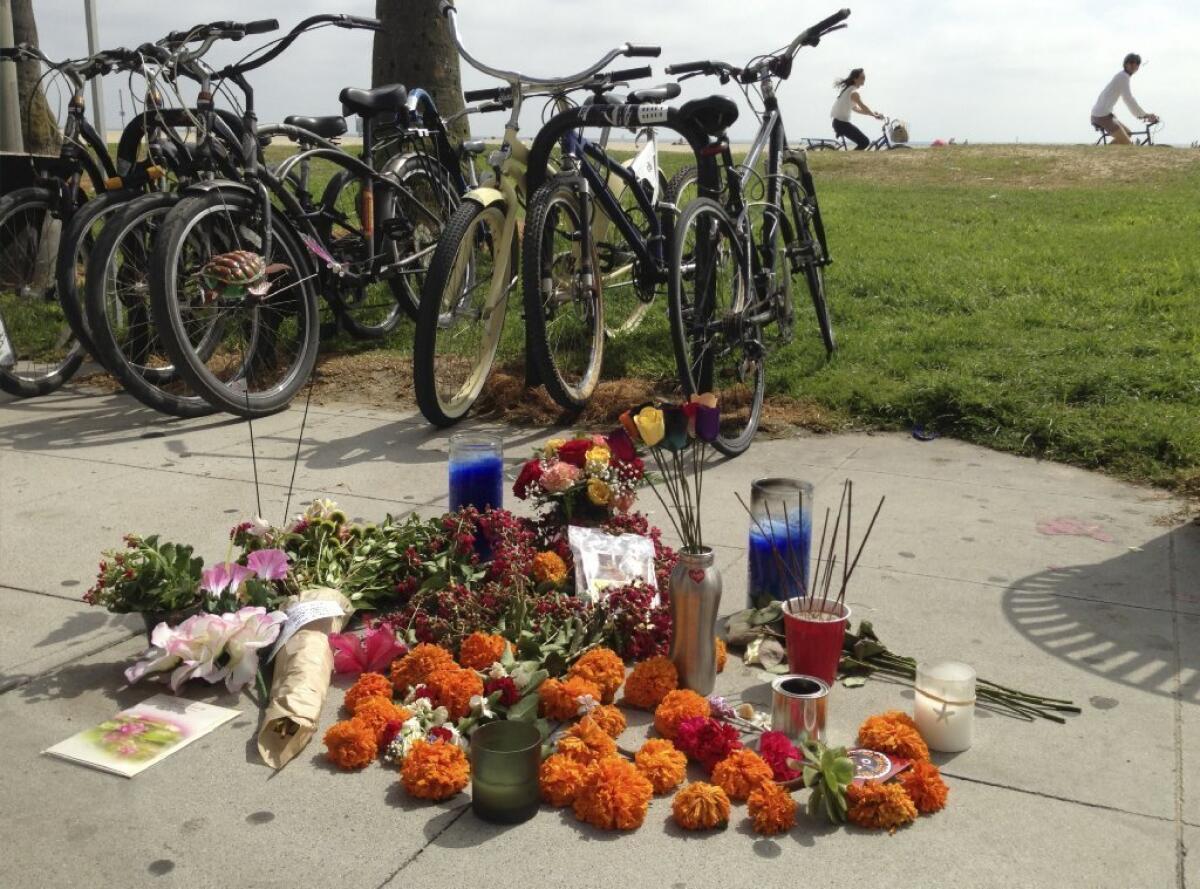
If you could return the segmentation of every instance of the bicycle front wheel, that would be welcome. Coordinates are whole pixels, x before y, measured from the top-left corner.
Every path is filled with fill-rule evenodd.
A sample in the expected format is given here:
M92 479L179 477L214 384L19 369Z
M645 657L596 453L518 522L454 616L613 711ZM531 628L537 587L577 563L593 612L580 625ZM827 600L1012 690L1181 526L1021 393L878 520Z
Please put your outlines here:
M512 253L503 242L506 225L506 207L501 201L485 207L475 200L466 199L453 213L438 243L424 281L414 340L413 376L416 399L423 416L434 425L445 428L459 421L477 400L489 376L501 338L512 279Z
M787 252L793 267L803 272L816 316L819 330L828 357L833 357L837 348L826 296L824 274L824 252L813 228L815 195L809 195L804 191L805 172L799 160L792 156L784 158L782 169L785 176L785 192L792 221L793 239L787 246Z
M571 184L551 181L537 190L530 202L524 236L522 265L524 302L531 354L547 391L562 408L574 411L584 408L599 382L604 348L604 308L595 247L586 248L589 220L584 218L578 193Z
M717 396L720 413L720 429L714 445L721 453L734 457L748 449L760 422L765 383L765 352L748 262L735 226L723 208L710 198L696 198L683 210L676 229L669 289L669 312L673 343L682 387L686 396L710 391Z

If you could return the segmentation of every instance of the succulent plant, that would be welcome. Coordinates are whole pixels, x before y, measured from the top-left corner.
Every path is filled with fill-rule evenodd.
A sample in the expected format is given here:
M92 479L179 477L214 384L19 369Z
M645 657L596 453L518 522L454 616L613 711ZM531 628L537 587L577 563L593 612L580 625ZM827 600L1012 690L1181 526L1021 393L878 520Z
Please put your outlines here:
M834 824L845 823L847 813L846 790L854 779L855 769L845 747L831 747L802 735L798 746L803 754L803 760L788 760L788 767L801 772L804 786L812 789L807 808L810 817L821 814Z

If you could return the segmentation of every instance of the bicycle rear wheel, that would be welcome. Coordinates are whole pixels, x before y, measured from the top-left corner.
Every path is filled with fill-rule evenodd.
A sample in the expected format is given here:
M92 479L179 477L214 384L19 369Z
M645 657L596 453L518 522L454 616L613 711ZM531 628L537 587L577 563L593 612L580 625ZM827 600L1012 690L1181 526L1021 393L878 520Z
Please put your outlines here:
M686 395L711 392L717 396L720 413L720 432L713 446L728 456L735 456L747 450L759 425L765 385L765 356L760 325L756 318L749 263L732 220L719 204L707 198L697 198L684 209L676 229L669 294L671 331L681 384Z
M828 356L833 357L837 348L825 290L824 269L825 254L813 229L813 222L815 195L807 195L803 185L807 173L798 158L793 155L784 157L782 167L785 178L784 188L792 221L793 239L788 245L787 252L794 269L803 271L816 316L820 334Z

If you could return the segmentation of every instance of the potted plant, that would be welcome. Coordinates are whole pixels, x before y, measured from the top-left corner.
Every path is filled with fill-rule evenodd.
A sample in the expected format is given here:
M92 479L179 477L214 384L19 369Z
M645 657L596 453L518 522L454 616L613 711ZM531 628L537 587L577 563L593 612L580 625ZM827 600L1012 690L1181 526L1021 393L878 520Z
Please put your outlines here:
M203 559L194 555L192 546L160 541L158 535L143 537L130 533L124 537L125 550L110 550L105 552L99 565L96 583L83 597L91 605L102 605L112 613L140 613L145 621L148 637L151 630L162 621L174 626L202 609L203 596L200 585L203 572Z

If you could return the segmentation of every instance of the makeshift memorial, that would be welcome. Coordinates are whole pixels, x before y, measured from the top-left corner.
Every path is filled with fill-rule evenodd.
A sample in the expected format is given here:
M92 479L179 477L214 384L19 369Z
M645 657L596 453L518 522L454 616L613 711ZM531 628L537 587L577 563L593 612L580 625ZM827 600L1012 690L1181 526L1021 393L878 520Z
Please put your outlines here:
M450 436L448 465L449 487L449 503L451 511L457 511L468 505L481 511L491 508L497 509L503 507L503 442L498 436L473 433L456 433Z
M790 478L763 478L752 481L747 559L748 563L747 606L752 608L761 607L773 600L785 601L806 596L808 586L812 524L813 486L809 483ZM781 570L781 566L795 566L795 571Z
M497 721L480 727L471 735L470 756L472 783L472 808L476 815L486 820L501 823L520 823L534 816L539 808L539 774L542 737L537 727L529 722Z
M976 671L968 665L952 661L919 664L916 670L914 716L919 731L932 750L950 753L968 750L973 743Z

